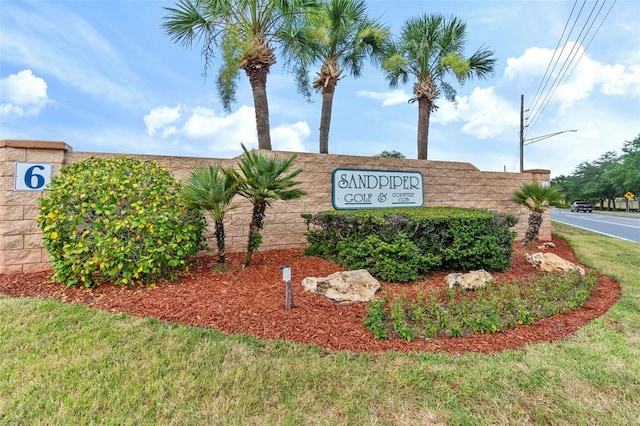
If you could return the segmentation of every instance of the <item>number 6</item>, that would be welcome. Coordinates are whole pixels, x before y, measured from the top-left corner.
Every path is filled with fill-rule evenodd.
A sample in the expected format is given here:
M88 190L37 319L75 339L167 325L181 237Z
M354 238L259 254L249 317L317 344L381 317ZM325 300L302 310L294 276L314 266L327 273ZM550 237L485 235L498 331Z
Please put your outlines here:
M37 189L42 188L45 184L45 177L42 175L37 173L36 168L38 171L42 171L46 168L41 165L35 165L30 167L26 170L24 178L24 182L27 187L31 189ZM35 185L34 182L34 177L35 179Z

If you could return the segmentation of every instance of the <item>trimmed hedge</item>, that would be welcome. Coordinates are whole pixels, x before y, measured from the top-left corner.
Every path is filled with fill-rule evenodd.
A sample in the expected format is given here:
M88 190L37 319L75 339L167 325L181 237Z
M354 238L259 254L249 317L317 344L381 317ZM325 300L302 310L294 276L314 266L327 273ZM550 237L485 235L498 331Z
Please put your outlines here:
M307 239L310 244L306 250L306 254L322 257L336 262L349 269L367 268L372 275L384 280L403 282L416 280L418 276L432 270L471 270L480 269L503 272L510 266L514 233L509 230L517 221L513 215L482 210L447 207L367 209L358 210L330 211L303 215L307 223Z

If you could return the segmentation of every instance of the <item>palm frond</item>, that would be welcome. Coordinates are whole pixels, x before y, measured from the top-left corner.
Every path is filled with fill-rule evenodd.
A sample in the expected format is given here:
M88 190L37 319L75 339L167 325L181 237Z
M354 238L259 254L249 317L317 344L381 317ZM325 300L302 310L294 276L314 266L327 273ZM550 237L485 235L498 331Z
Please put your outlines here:
M493 56L495 52L481 46L472 56L468 58L469 68L469 73L466 78L474 76L483 79L491 77L494 73L494 69L497 59Z
M186 180L181 191L181 196L189 206L206 211L211 214L214 220L222 219L227 211L236 207L230 203L237 191L237 181L228 177L218 165L210 166L206 166L200 165L195 168Z
M555 186L543 187L537 183L524 183L519 189L512 194L511 200L518 204L526 207L531 211L535 213L542 213L552 206L560 206L564 201L564 194L555 187Z
M236 172L238 183L238 193L242 196L249 199L254 203L265 202L268 206L272 200L280 199L287 200L300 197L306 193L294 187L301 183L293 179L301 173L303 169L290 170L296 158L295 154L287 158L282 158L276 155L268 155L263 152L255 150L250 151L242 144L244 155L237 165L243 176Z

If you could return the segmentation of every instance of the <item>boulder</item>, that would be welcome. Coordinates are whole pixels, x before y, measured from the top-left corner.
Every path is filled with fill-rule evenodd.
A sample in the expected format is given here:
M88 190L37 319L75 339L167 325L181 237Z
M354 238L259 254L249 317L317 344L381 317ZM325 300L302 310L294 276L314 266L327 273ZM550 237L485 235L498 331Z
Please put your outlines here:
M326 277L307 277L302 280L302 285L305 291L312 291L334 301L342 303L367 302L373 299L376 292L380 287L379 283L366 269L341 272L337 272Z
M458 286L466 290L475 290L479 288L484 288L489 283L493 282L493 278L486 270L478 270L474 271L471 271L467 273L450 273L445 278L445 283L451 288Z
M549 248L553 249L554 248L556 247L554 243L552 242L545 242L545 243L537 247L538 249L543 250Z
M585 275L585 269L566 260L553 253L545 253L539 252L532 254L525 253L524 255L528 262L537 267L542 271L549 272L566 272L576 270L583 276Z

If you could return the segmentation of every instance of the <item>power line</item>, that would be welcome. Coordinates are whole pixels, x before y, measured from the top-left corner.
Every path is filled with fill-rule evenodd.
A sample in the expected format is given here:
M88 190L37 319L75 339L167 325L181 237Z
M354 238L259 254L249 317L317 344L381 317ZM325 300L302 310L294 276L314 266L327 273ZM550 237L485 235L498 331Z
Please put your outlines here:
M589 46L602 26L617 1L614 0L606 14L602 19L596 30L592 35L586 47L583 46L584 41L592 30L605 5L606 0L603 2L594 17L594 13L598 5L599 1L595 3L588 16L584 22L575 42L570 51L566 56L563 55L568 43L570 37L577 24L586 3L586 0L583 3L573 23L562 48L558 55L558 46L562 43L563 39L572 17L576 6L577 0L576 0L564 28L553 55L548 65L542 80L534 97L530 107L528 108L529 114L527 118L529 123L526 127L527 136L535 125L543 113L553 100L556 92L562 83L566 82L575 69ZM562 58L563 60L560 70L548 90L547 88L554 72ZM576 47L582 45L582 49Z
M558 76L553 83L535 114L535 120L531 122L528 131L535 125L546 109L554 98L556 92L562 83L566 82L573 71L584 54L584 48L581 47L584 40L593 27L596 20L603 8L605 3L603 2L595 16L591 19L598 4L597 0L585 21L577 37L561 67ZM585 33L585 30L588 24L590 26ZM578 55L581 51L582 53L578 58ZM568 71L571 67L571 72Z
M584 54L587 50L591 43L595 37L595 36L599 31L611 11L617 0L614 0L606 14L603 18L598 27L586 45L587 46L583 46L583 50L581 55L580 57L572 69L569 73L569 75L571 75L577 66L577 65ZM604 2L603 5L604 7Z
M529 122L534 124L529 124L530 128L527 129L527 135L538 120L541 110L546 107L545 101L549 101L549 94L554 86L556 81L558 81L558 77L555 77L555 79L551 86L545 94L541 93L539 98L535 99L535 104L529 107L530 114L528 118ZM583 11L586 4L586 0L584 0L577 15L574 20L568 35L564 42L560 53L557 57L552 72L552 74L561 59L565 60L560 69L560 75L565 66L567 59L571 54L571 52L565 58L563 55L565 49ZM572 13L567 21L567 25L571 19ZM552 57L552 61L555 56L555 51ZM562 38L558 42L562 42ZM540 98L544 99L540 102ZM575 48L575 43L572 47ZM552 75L548 77L551 79Z
M575 0L570 14L565 25L561 35L557 43L553 53L552 57L549 62L545 71L543 78L538 87L530 105L528 109L529 111L533 111L538 101L538 95L540 95L542 91L544 91L553 72L555 68L556 63L551 71L549 70L555 58L559 48L572 16L576 6L578 0Z

